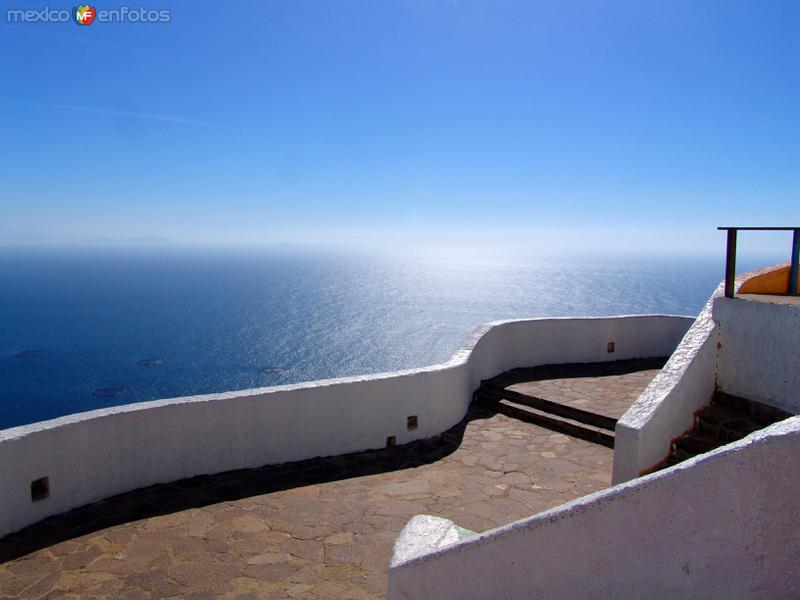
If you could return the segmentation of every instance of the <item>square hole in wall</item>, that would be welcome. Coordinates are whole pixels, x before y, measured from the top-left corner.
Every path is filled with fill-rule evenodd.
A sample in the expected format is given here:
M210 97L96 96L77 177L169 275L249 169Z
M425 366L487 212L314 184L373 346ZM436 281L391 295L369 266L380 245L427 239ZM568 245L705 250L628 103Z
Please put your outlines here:
M31 499L34 502L48 498L50 493L49 486L49 477L43 477L38 479L31 481L30 487Z
M416 430L418 427L418 419L417 415L407 416L407 429L410 430Z
M607 352L610 353L614 353L615 351L615 342L613 341L609 341L607 345Z
M388 448L392 448L396 447L397 443L396 440L396 436L388 436L386 442L386 447Z

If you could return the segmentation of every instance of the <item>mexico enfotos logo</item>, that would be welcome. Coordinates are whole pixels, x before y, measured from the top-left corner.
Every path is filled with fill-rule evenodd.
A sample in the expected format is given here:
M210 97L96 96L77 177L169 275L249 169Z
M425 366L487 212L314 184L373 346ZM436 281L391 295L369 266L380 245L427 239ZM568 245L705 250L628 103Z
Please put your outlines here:
M73 16L76 24L83 25L90 25L93 23L96 16L96 9L88 5L80 5L73 9Z
M114 9L99 9L87 4L75 6L71 10L63 9L53 9L48 6L38 9L8 9L7 14L7 22L12 23L65 23L71 21L80 26L87 26L96 22L105 23L167 23L171 21L171 11L163 9L158 10L141 7L122 6Z

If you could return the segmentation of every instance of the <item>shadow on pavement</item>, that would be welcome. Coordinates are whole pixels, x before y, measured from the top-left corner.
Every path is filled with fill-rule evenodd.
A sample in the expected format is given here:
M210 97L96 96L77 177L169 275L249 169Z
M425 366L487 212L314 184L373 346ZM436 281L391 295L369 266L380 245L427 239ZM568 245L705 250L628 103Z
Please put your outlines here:
M198 476L166 484L159 484L125 493L48 518L0 540L0 564L16 559L46 547L110 527L147 518L299 487L417 467L435 462L451 454L460 446L467 425L471 420L491 417L495 412L473 404L464 420L456 426L437 436L396 447L331 457L313 459L273 466L224 472L219 474Z

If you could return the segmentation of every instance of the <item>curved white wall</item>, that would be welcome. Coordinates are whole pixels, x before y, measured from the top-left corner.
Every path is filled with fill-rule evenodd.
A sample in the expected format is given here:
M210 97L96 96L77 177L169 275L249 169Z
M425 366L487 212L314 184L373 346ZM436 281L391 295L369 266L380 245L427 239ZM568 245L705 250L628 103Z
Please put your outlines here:
M800 417L794 417L755 433L742 440L658 473L599 492L540 514L423 554L403 553L411 558L393 560L389 577L389 599L488 598L712 598L796 598L800 593L796 570L800 547L800 477Z
M512 368L552 363L604 361L670 355L694 319L683 317L650 315L600 318L541 319L497 322L479 328L447 363L409 371L141 403L88 412L0 431L0 537L45 518L128 490L198 475L385 447L387 436L396 436L398 444L436 435L461 421L481 380ZM30 482L48 476L51 496L36 502L31 501ZM406 417L417 414L420 427L414 431L406 431ZM607 354L607 342L614 340L617 352Z

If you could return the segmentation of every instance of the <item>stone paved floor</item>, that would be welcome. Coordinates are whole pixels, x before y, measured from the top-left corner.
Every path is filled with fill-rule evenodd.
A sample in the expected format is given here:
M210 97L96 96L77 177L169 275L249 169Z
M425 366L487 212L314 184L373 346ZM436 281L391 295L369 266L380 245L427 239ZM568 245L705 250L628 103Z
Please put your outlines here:
M46 521L0 541L0 598L232 598L377 598L385 596L387 566L395 537L410 517L422 513L446 517L467 528L482 532L609 486L613 451L473 406L464 423L440 436L393 449L196 478L136 491ZM629 404L653 376L652 372L635 377L597 377L593 393L604 394L606 387L623 393ZM585 395L584 378L559 384L552 380L554 393Z
M499 377L498 381L514 391L586 410L616 419L621 417L663 366L666 359L662 358L623 360L615 363L595 363L588 365L553 365L512 371Z

